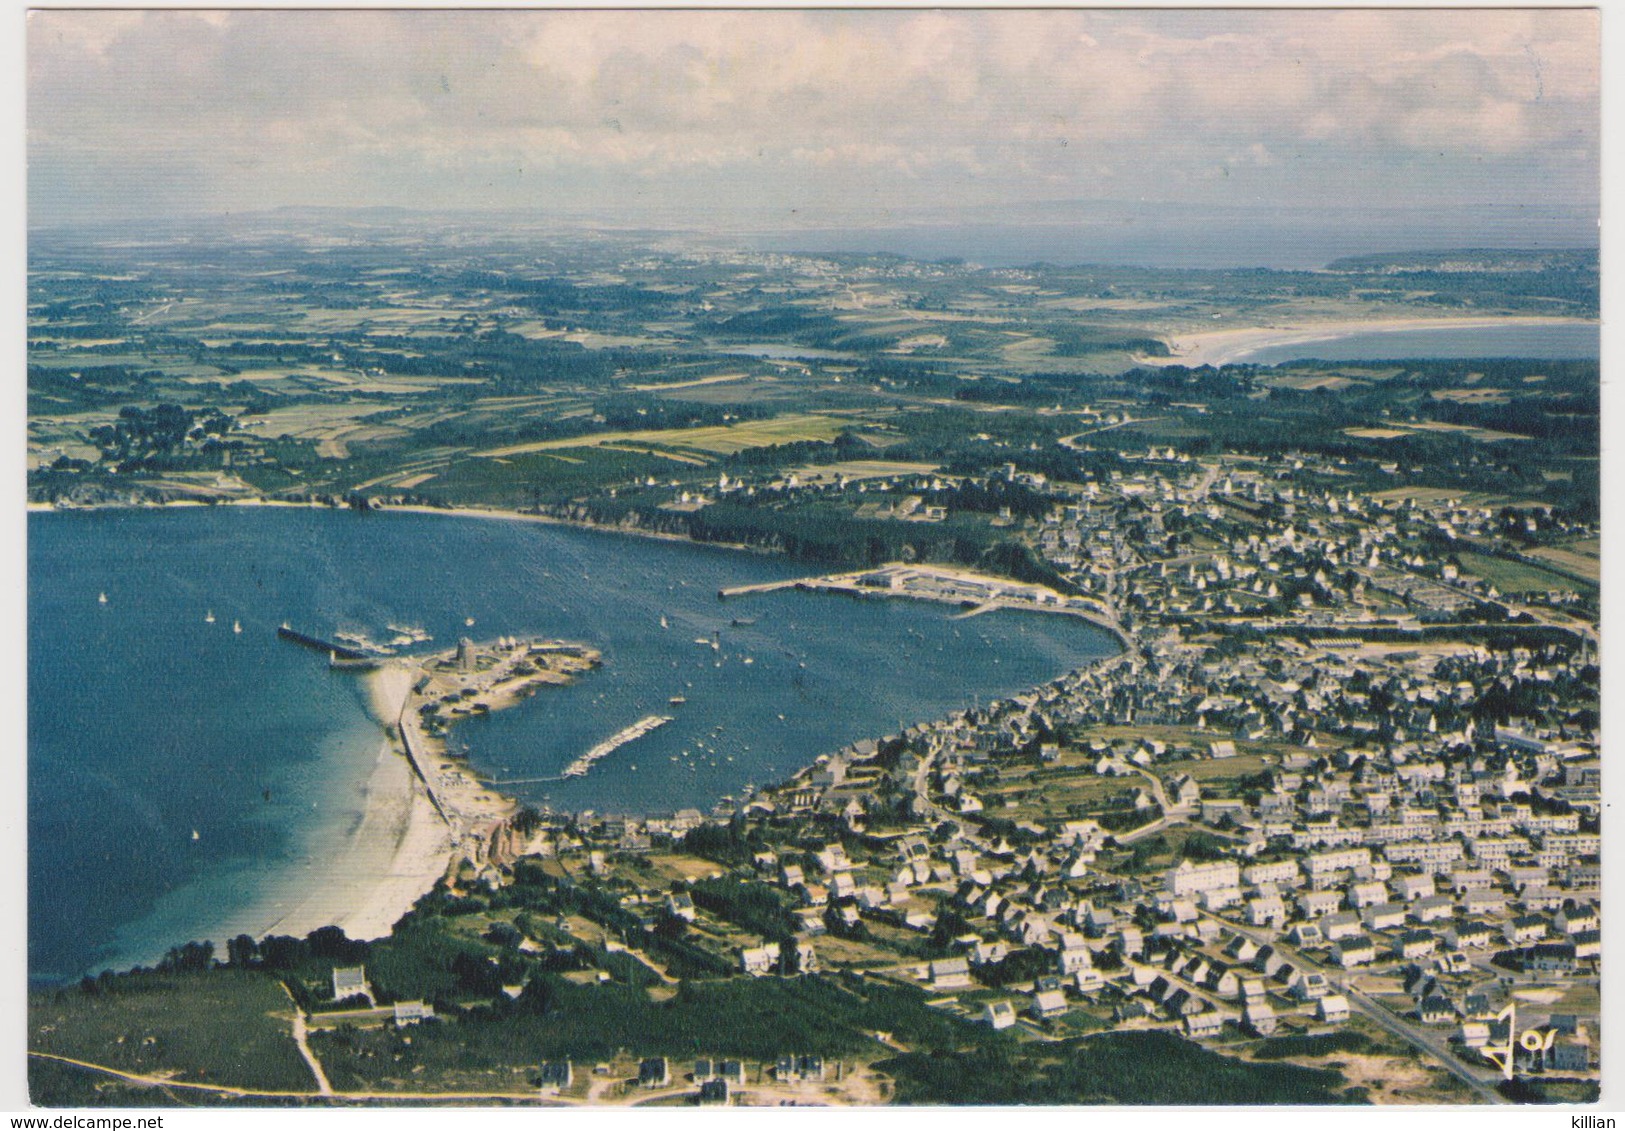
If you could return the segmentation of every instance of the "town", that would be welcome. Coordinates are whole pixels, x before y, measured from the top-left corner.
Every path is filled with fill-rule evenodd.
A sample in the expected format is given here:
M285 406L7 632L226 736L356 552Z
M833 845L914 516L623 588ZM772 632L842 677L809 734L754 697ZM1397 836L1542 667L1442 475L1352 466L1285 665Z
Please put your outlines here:
M1102 1103L1575 1102L1597 1095L1600 956L1599 576L1594 363L1508 360L1136 366L1113 337L1087 377L997 345L994 330L955 329L969 358L933 358L920 326L931 295L989 323L1045 316L1024 287L1099 289L1076 274L753 255L628 258L609 247L617 269L647 281L695 274L775 278L816 305L862 285L870 304L794 331L772 352L723 357L711 339L672 351L535 343L559 363L544 389L509 365L502 294L459 291L491 328L414 334L412 348L446 353L492 395L410 376L416 363L363 335L306 374L188 386L222 409L124 410L87 432L116 390L63 373L49 348L38 352L33 496L60 508L182 500L513 512L523 517L765 550L843 571L784 583L804 600L925 600L960 618L1066 615L1090 620L1118 639L1118 654L1023 692L829 750L793 777L675 813L566 812L513 804L442 740L459 719L513 701L502 680L535 681L536 653L515 641L444 655L398 720L430 798L458 797L457 864L386 939L252 938L177 948L159 970L107 976L35 1008L36 1074L50 1055L121 1065L123 1098L174 1063L155 1052L105 1045L118 986L152 980L173 997L239 984L237 1013L295 1013L301 1058L288 1060L286 1020L266 1029L255 1095L432 1095L555 1103ZM825 349L833 325L861 325L875 351L874 304L898 306L886 358ZM669 302L653 285L622 312L591 311L598 333L643 326L640 304ZM383 368L336 393L322 385L365 354ZM717 596L748 621L751 587ZM363 426L380 396L411 404ZM708 301L737 303L755 291L723 286ZM1133 279L1140 296L1190 286ZM75 1077L65 1095L106 1103ZM263 982L212 982L241 969Z
M1496 553L1497 515L1450 497L1361 497L1301 486L1331 470L1313 459L1193 461L1151 451L1136 474L1056 497L1037 540L1052 563L1128 627L1123 655L1012 699L845 749L731 810L646 820L580 814L536 834L540 867L565 885L577 877L617 892L636 924L627 945L672 935L749 975L782 977L833 968L922 988L944 1012L1036 1041L1103 1029L1164 1028L1203 1043L1343 1031L1355 1018L1452 1074L1471 1102L1493 1098L1499 1073L1480 1050L1509 1043L1510 1005L1522 1026L1556 1034L1533 1051L1510 1034L1519 1072L1594 1079L1600 953L1596 635L1571 594L1519 594L1515 599L1407 547L1426 534ZM714 860L703 883L675 882L674 860ZM1165 529L1201 530L1171 547ZM695 828L726 820L727 838Z

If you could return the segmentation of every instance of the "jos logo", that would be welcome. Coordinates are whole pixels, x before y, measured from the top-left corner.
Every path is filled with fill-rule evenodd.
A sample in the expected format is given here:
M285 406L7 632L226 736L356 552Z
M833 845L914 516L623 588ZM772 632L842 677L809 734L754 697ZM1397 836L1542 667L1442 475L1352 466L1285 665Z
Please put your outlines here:
M1516 1022L1516 1004L1514 1001L1496 1015L1495 1023L1505 1022L1507 1035L1504 1045L1485 1045L1480 1050L1483 1055L1501 1068L1507 1080L1512 1080L1514 1073L1514 1061L1518 1047L1529 1053L1542 1053L1550 1050L1555 1042L1558 1031L1554 1028L1525 1030L1519 1035Z

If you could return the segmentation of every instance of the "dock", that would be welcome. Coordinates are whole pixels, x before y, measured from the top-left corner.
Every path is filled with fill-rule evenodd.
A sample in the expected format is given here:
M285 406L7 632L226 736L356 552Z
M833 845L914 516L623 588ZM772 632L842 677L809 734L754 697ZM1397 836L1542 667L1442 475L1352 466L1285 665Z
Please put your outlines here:
M787 580L722 588L718 592L719 599L776 591L794 588L804 585L808 579L799 578Z
M838 593L864 599L907 598L960 606L951 619L964 619L999 610L1006 610L1066 615L1082 619L1113 634L1128 653L1138 651L1130 635L1109 610L1090 598L1066 595L1042 585L968 571L914 563L891 563L878 567L846 573L719 589L720 598L795 588L810 592Z
M621 747L672 721L670 716L651 715L642 719L595 746L563 770L562 778L584 777L594 763Z
M373 654L358 648L301 632L284 623L276 630L279 637L309 648L328 653L332 659L350 661L368 660L377 658Z

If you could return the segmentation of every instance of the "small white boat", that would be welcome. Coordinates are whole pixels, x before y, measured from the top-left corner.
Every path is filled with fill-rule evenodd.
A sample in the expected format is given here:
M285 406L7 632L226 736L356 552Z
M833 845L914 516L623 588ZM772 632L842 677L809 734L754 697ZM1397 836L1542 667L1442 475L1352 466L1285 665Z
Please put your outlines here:
M659 619L660 626L663 630L669 628L669 623L668 618L663 614Z
M474 626L476 622L474 617L467 617L465 620L465 626L470 627Z
M108 602L108 598L105 592L101 592L98 597L98 603L105 606Z
M241 634L243 630L239 620L233 620L233 630L234 634Z
M211 610L207 610L205 618L205 623L214 624L216 619Z
M194 829L191 833L191 838L194 842L200 840L200 835L198 831Z

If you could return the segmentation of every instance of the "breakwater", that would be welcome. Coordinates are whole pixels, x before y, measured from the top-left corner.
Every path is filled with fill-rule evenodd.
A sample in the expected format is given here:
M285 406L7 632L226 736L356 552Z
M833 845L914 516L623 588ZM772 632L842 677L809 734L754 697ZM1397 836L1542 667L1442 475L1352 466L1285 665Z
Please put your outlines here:
M347 661L362 661L376 658L364 650L295 630L287 623L283 623L277 630L277 635L281 638L302 646L328 653L332 659Z
M583 777L595 763L621 747L672 721L668 716L651 715L624 729L594 747L566 767L562 773L563 778Z

